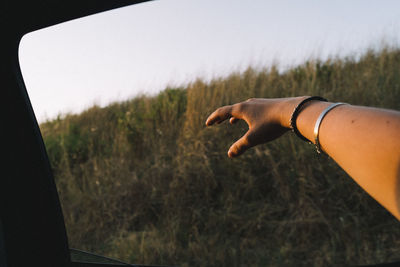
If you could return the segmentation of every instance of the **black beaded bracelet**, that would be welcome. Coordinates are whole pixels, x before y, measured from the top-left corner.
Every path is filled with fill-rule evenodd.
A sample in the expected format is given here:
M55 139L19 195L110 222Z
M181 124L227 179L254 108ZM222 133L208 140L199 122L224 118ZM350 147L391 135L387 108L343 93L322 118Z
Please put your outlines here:
M311 143L311 141L304 137L299 131L296 124L296 121L299 114L302 106L306 103L310 101L316 100L323 101L327 102L328 100L319 96L311 96L313 97L309 97L303 100L295 107L291 116L290 122L290 126L293 132L301 139L307 142Z

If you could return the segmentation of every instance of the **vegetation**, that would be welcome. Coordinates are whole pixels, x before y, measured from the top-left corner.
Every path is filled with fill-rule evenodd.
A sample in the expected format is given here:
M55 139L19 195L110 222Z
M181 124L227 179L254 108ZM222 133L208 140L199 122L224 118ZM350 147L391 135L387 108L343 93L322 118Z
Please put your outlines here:
M71 247L87 250L134 263L200 266L324 266L386 262L400 259L400 229L397 220L363 191L328 157L316 154L314 147L289 134L276 141L252 149L237 159L230 159L225 155L230 144L244 133L247 126L243 123L206 128L204 122L209 113L219 106L245 100L252 97L282 97L302 95L321 95L331 100L400 110L400 50L384 49L379 52L369 51L357 60L351 58L311 61L280 74L275 66L262 70L248 69L242 73L238 73L206 83L201 80L194 81L185 88L168 88L156 96L142 96L102 108L95 106L78 115L66 115L42 124L41 129L53 169L61 200Z

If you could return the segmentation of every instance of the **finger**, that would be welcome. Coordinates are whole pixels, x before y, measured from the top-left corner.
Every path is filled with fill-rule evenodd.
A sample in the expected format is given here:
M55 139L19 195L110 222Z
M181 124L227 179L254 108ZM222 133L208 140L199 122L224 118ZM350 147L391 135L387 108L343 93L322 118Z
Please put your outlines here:
M244 153L246 150L254 145L250 142L251 130L248 131L248 132L233 144L230 148L228 152L228 156L232 158L235 157L236 157Z
M219 108L215 111L207 118L206 123L207 126L213 125L215 123L220 123L227 119L231 117L231 106L226 106Z
M229 124L235 124L238 120L239 122L239 119L234 117L231 117L229 122L231 123Z

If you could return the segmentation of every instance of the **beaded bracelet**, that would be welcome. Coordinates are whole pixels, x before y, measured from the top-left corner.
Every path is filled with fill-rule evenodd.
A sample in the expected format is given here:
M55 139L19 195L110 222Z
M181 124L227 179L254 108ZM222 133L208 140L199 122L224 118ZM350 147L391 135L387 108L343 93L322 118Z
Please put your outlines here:
M328 102L327 101L326 99L319 96L311 96L313 97L309 97L303 100L295 107L291 116L290 122L290 126L293 132L301 139L307 142L312 143L312 142L303 136L299 131L296 124L296 121L299 114L302 106L306 103L310 101L316 100Z

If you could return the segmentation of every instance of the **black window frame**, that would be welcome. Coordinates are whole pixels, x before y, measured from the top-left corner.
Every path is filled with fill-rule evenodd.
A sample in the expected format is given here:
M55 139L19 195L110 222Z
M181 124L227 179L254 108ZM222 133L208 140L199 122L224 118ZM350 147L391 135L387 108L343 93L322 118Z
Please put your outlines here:
M90 266L124 266L119 264L101 264L72 262L61 208L54 180L40 130L29 99L19 65L18 51L21 39L27 33L57 24L93 14L143 2L147 0L39 0L35 1L27 0L6 0L2 2L0 13L0 29L2 34L0 50L1 60L0 64L1 88L1 112L0 116L2 124L1 138L3 155L1 163L0 190L0 220L2 228L2 242L0 247L2 256L1 266ZM126 266L140 266L127 264Z

